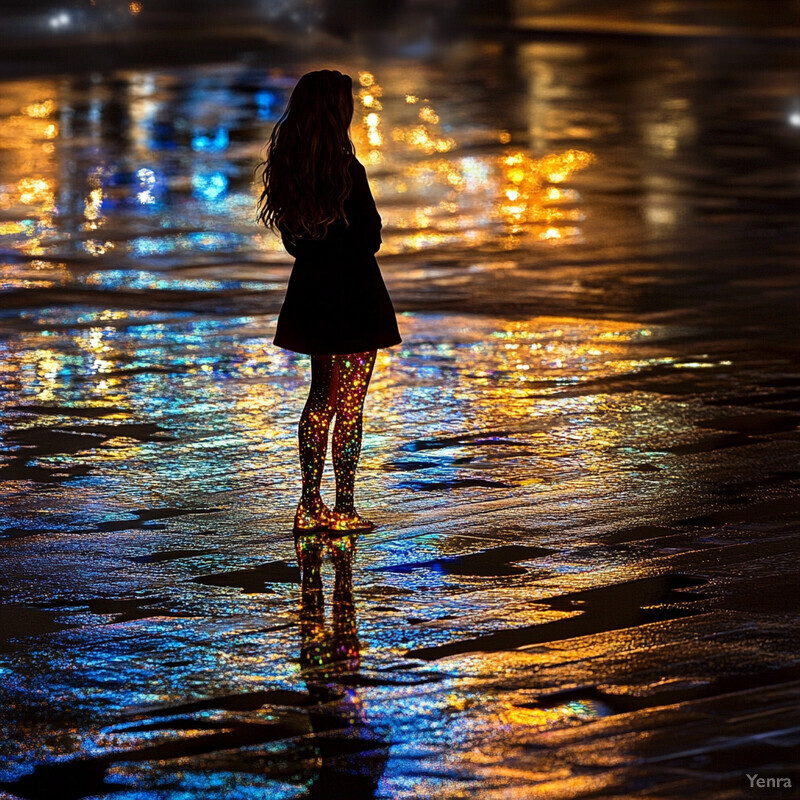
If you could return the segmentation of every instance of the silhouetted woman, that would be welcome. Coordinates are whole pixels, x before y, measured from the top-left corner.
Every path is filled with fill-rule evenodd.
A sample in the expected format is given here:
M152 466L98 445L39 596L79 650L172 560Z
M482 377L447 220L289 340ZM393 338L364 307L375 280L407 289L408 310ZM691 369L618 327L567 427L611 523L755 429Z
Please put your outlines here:
M273 341L279 347L311 356L311 386L299 424L299 448L303 488L295 519L295 531L372 529L374 524L357 513L354 504L354 479L361 446L363 406L378 349L401 342L394 310L374 255L381 246L381 223L363 167L356 159L349 132L354 109L351 78L336 71L322 70L303 75L293 90L287 108L271 133L262 177L264 185L259 204L259 220L280 234L287 252L296 257ZM333 510L327 509L319 493L331 423L335 416L332 451L337 496Z

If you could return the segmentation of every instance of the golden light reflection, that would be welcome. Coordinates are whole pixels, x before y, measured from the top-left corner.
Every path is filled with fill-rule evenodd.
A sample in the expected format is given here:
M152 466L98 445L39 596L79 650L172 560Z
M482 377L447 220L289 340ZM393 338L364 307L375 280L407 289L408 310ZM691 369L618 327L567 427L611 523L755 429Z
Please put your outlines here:
M48 145L58 136L59 130L58 124L47 119L56 109L54 101L48 100L24 107L21 114L0 117L0 149L17 149L21 151L32 149L40 149Z
M374 76L371 76L373 82L367 87L360 88L358 95L361 102L364 107L378 111L382 109L382 104L380 100L383 93L382 87L374 82Z
M353 129L353 137L357 148L361 151L366 147L366 152L360 157L367 165L374 165L382 163L385 157L382 151L384 140L381 115L377 113L383 109L380 99L384 91L371 72L361 71L359 75L359 82L362 88L358 92L360 107L361 121Z
M89 229L93 230L97 228L100 217L100 210L102 206L103 194L102 187L92 189L86 199L85 204L84 215L87 221L84 225L84 229Z
M56 110L56 104L52 99L48 99L41 102L37 102L26 106L22 109L22 112L27 115L34 118L45 118L51 115Z
M43 238L55 230L54 221L54 215L56 211L55 198L51 183L47 178L22 178L17 184L17 198L22 205L38 206L36 224L29 227L23 222L22 224L27 237L19 249L27 255L45 255L45 248L42 243Z
M411 231L384 236L384 253L395 253L456 244L472 246L499 242L508 250L517 246L523 236L550 244L563 244L580 236L583 216L578 193L565 185L575 173L588 167L597 159L591 151L574 149L548 153L537 158L522 149L507 150L500 155L456 155L460 142L442 132L442 116L428 97L409 92L401 96L406 106L416 106L416 121L392 125L389 140L382 131L393 113L404 117L401 107L388 103L384 116L382 99L385 92L373 72L359 72L357 120L351 133L360 157L368 166L389 163L394 173L386 178L392 197L408 196L407 204L390 207L385 213L385 230ZM501 143L508 144L512 138L506 129L494 133ZM428 195L436 194L433 204L423 202ZM426 191L435 186L439 189L435 193Z
M19 264L0 266L0 288L11 289L50 288L56 286L62 286L72 280L72 275L65 262L53 262L36 259L32 259L26 264ZM2 234L2 226L0 226L0 234Z
M582 724L608 715L608 709L595 701L591 700L575 700L548 708L526 707L516 705L509 703L499 709L503 724L520 725L531 727L548 729Z
M104 193L101 182L100 172L95 170L88 179L90 190L84 201L84 213L85 221L80 228L85 231L95 231L104 224L106 220L102 212ZM84 249L91 255L96 257L104 254L115 247L112 241L103 241L95 239L88 239L83 244Z
M32 350L24 351L21 356L21 365L24 372L30 374L32 367L35 383L34 397L41 401L50 401L54 399L61 387L60 373L66 361L63 353L55 349L37 348Z
M391 142L418 153L433 157L398 165L390 181L393 195L424 194L427 187L442 186L434 205L420 203L387 212L386 222L392 227L413 233L386 237L384 252L400 252L461 243L476 245L497 240L499 223L506 248L515 247L522 234L554 245L579 237L583 212L577 205L580 199L577 192L564 186L575 173L595 162L595 155L589 151L573 149L536 158L522 150L507 151L499 156L452 156L459 146L455 139L440 132L441 117L430 100L408 92L404 97L406 105L419 105L416 123L392 126ZM366 163L377 164L401 154L388 146L381 129L385 119L376 109L377 98L383 97L383 91L374 74L363 72L359 74L361 119L354 131L354 140L360 149L367 148ZM501 142L510 142L508 130L497 133Z
M115 362L106 358L104 358L102 354L111 352L112 348L105 340L107 336L113 339L116 329L110 328L91 327L81 337L79 342L83 349L87 350L95 356L89 367L89 371L97 373L108 372L115 368Z
M392 140L399 142L404 142L411 147L422 151L428 154L450 152L456 145L454 138L437 135L436 130L426 126L437 126L440 121L440 116L426 98L423 102L427 104L419 108L418 115L419 122L427 124L418 124L406 126L397 126L392 129ZM407 104L415 104L420 101L418 96L407 94L405 98Z
M93 256L101 256L105 254L110 250L114 248L114 243L110 241L103 241L92 239L84 241L83 245L86 252Z
M430 124L439 124L439 117L433 109L433 108L426 106L421 108L420 108L418 116L421 121L426 122Z
M429 154L436 152L444 153L453 149L456 144L455 140L449 137L439 137L423 124L404 127L397 127L392 130L392 137L395 141L404 142L414 148Z
M47 238L56 231L55 220L58 210L56 202L57 190L56 165L53 158L55 143L59 135L59 123L52 118L58 110L56 81L17 81L7 83L0 104L0 154L3 164L0 192L0 209L8 212L0 227L0 233L13 238L9 246L28 256L47 256ZM33 288L54 285L61 282L58 275L31 275L37 268L29 264L17 266L14 275L7 269L3 269L2 278L4 286Z
M53 192L49 181L44 178L22 178L17 185L20 202L27 205L40 204L43 206L43 210L52 211L55 205Z
M558 225L553 223L580 221L581 217L579 209L565 209L552 206L548 204L575 201L576 193L549 184L564 182L574 173L585 168L594 162L595 156L591 152L571 149L563 153L555 153L536 159L523 152L509 153L499 160L503 180L499 198L494 207L494 214L505 222L509 236L521 233L529 226L534 226L532 232L542 241L558 241L577 235L580 231L576 225Z
M390 240L387 249L422 249L445 242L477 244L497 240L498 230L486 226L487 221L499 223L509 246L513 246L521 235L529 235L546 242L562 242L578 236L583 213L577 205L579 198L577 192L562 185L571 175L593 163L594 155L584 151L571 150L560 154L550 154L537 160L520 151L493 157L434 158L404 165L392 188L401 195L414 186L420 190L437 185L443 188L436 205L411 207L390 221L399 229L414 229L414 233Z

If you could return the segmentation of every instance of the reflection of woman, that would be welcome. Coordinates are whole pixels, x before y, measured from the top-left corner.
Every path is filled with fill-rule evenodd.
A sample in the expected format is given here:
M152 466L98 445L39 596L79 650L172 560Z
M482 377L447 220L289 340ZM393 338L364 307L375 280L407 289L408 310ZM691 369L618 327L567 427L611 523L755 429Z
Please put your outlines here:
M376 795L388 755L388 743L377 737L360 706L357 693L345 687L348 677L359 671L360 652L352 587L352 570L357 534L351 533L324 540L317 534L302 533L295 536L296 553L301 570L301 605L300 614L301 648L300 660L301 672L314 704L308 712L312 735L303 742L312 747L317 761L316 774L304 797L310 800L327 800L340 797L371 798ZM335 572L330 628L325 624L322 572L322 556L327 544ZM343 732L340 739L330 735L335 729ZM345 751L341 744L343 739L349 744Z
M322 556L325 543L315 534L298 534L295 539L296 552L301 571L301 666L306 670L316 670L313 684L325 683L341 673L356 671L360 664L360 647L357 634L355 609L352 590L352 564L356 546L356 535L351 533L327 541L335 572L330 632L326 628L325 622L322 574Z
M264 186L259 205L259 220L281 234L285 248L296 258L278 322L274 343L282 348L311 355L311 387L299 424L299 448L303 488L295 519L295 531L371 529L375 525L357 514L354 504L354 479L361 446L363 405L378 349L400 343L394 310L374 255L381 246L381 219L375 207L363 166L356 160L348 131L353 115L352 80L336 71L325 70L306 74L297 83L286 110L272 131L262 177ZM337 497L332 511L321 501L320 484L326 453L330 423L335 415L332 451Z

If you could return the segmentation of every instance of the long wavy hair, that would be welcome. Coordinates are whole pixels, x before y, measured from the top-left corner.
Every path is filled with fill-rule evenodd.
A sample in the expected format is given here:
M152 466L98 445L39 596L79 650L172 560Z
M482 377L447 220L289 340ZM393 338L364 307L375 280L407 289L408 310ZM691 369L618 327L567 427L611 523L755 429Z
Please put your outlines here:
M320 70L303 75L294 88L285 111L276 124L268 141L265 161L261 163L263 188L258 204L257 217L265 226L294 240L301 237L318 238L325 235L330 225L341 218L348 224L343 205L352 188L349 167L355 154L349 131L354 109L351 77L338 71Z

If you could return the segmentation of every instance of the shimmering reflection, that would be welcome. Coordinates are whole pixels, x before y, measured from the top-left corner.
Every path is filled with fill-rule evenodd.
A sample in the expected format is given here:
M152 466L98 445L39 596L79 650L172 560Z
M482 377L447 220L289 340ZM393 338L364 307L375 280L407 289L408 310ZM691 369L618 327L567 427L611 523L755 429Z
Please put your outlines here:
M384 529L360 543L362 566L354 568L355 538L297 540L295 574L287 538L297 494L294 433L307 364L269 345L273 321L250 317L209 318L151 312L75 309L28 316L32 328L6 339L1 385L17 408L10 416L3 476L9 489L1 528L22 542L51 542L46 566L31 597L62 597L61 604L37 612L73 629L56 635L67 661L51 661L41 684L84 710L164 707L159 724L122 724L113 710L101 718L102 731L77 728L67 750L46 726L12 734L11 776L32 758L115 759L114 751L142 752L142 764L113 769L114 779L135 786L175 781L172 762L152 766L147 748L162 747L178 756L190 740L230 727L232 748L246 725L289 725L286 707L272 703L246 719L218 711L211 718L177 710L193 698L259 692L266 686L302 693L314 702L291 726L310 735L303 785L342 779L342 764L322 730L335 723L364 753L358 777L373 791L411 797L422 786L407 773L407 758L449 749L461 756L434 756L455 777L468 768L464 755L481 737L490 749L502 730L553 729L587 722L605 711L582 698L540 709L515 696L492 699L448 676L448 663L393 673L408 651L441 646L502 626L569 631L576 612L548 607L536 599L609 581L633 580L641 567L634 549L564 546L563 532L670 507L685 493L685 472L674 470L668 453L652 453L653 443L670 443L692 427L680 405L645 391L616 392L613 381L665 370L677 376L714 361L683 358L667 345L680 331L631 323L543 318L525 321L405 315L403 353L381 352L368 412L360 492ZM529 546L477 575L442 556L497 547L480 509L491 510L492 524L544 532L513 535ZM459 532L428 527L441 507L474 508L475 519ZM40 670L32 660L2 662L6 682ZM291 760L292 746L272 744L258 758ZM334 569L330 614L324 611L325 559ZM201 768L219 774L229 767L215 756ZM657 465L658 479L632 471L645 464ZM496 675L506 657L494 653L489 670ZM58 589L66 573L79 596ZM90 560L72 554L76 546L99 554ZM387 753L387 742L403 743L395 760ZM433 565L398 570L403 563L429 562ZM52 486L48 494L31 491L38 483ZM525 655L528 662L545 663L547 656Z
M388 755L388 742L381 741L371 729L366 709L358 693L341 681L360 670L360 652L353 587L353 561L356 553L357 535L349 534L337 537L313 534L295 536L295 547L301 574L300 625L301 641L300 664L302 678L313 702L323 707L309 714L310 732L320 735L313 748L317 774L307 784L309 796L327 797L346 792L367 798L375 796ZM348 736L362 743L361 749L371 752L368 758L343 763L337 748L326 743L325 733L331 730L331 720L334 716L345 721ZM323 582L323 555L327 548L334 572L333 592L330 601L330 625L326 624L325 593Z
M769 579L792 562L766 518L796 514L796 378L789 339L759 350L749 334L794 325L795 244L785 238L793 223L794 100L797 74L779 52L753 45L754 59L708 58L709 44L641 47L574 42L481 43L447 53L463 70L380 59L339 65L357 78L353 133L385 220L381 266L402 314L403 346L380 354L367 407L358 500L381 527L356 543L350 538L292 543L291 522L299 492L294 435L309 364L270 345L289 264L281 244L253 225L252 167L298 73L317 64L265 69L248 64L7 82L0 96L0 161L2 454L0 676L2 791L17 797L54 797L67 784L92 797L333 797L344 780L351 794L396 798L627 795L642 788L640 766L685 720L683 702L713 690L726 669L746 678L795 655L794 634L769 614L776 636L752 636L761 598L734 608L736 571L758 587L762 574L750 546L768 554Z
M307 683L335 679L336 672L357 671L360 664L360 645L358 639L355 604L353 599L352 572L357 536L349 535L333 538L316 534L295 536L295 546L301 573L301 665L307 672ZM323 555L326 545L331 554L335 577L332 604L331 631L327 630L325 622L325 604L322 573Z
M401 235L386 235L386 253L418 251L441 245L477 246L503 242L505 247L518 246L521 234L554 243L579 235L583 213L577 205L580 195L573 189L559 188L572 174L590 165L596 157L591 152L571 149L538 157L519 149L504 148L501 155L461 155L462 142L442 130L452 128L428 99L407 92L404 104L416 112L416 120L392 127L391 142L383 134L386 116L399 120L410 116L394 92L383 102L385 91L373 73L360 72L361 89L358 94L360 115L354 127L354 140L367 163L394 169L386 186L379 185L379 194L414 202L395 211L391 204L384 214L389 229L398 228ZM506 145L510 138L505 130L486 131L492 139Z
M3 167L0 203L5 248L14 261L2 266L6 288L26 289L77 286L95 291L109 289L96 281L97 270L166 271L192 264L208 267L230 258L286 261L280 242L254 226L252 168L291 87L291 78L228 67L186 73L138 71L118 75L113 93L99 78L7 83L0 113L0 161ZM481 123L477 133L486 143L481 152L473 152L476 130L452 123L453 102L428 99L425 75L407 92L408 76L358 70L357 109L352 132L362 161L373 167L372 178L384 218L384 253L416 253L443 245L512 248L530 239L553 243L577 238L584 215L577 190L568 186L572 175L593 163L593 152L571 148L543 153L510 144L508 130ZM205 289L176 273L167 286L154 279L141 287L157 292L172 287L196 291ZM65 265L31 281L32 257ZM86 258L96 263L89 276L84 268Z

